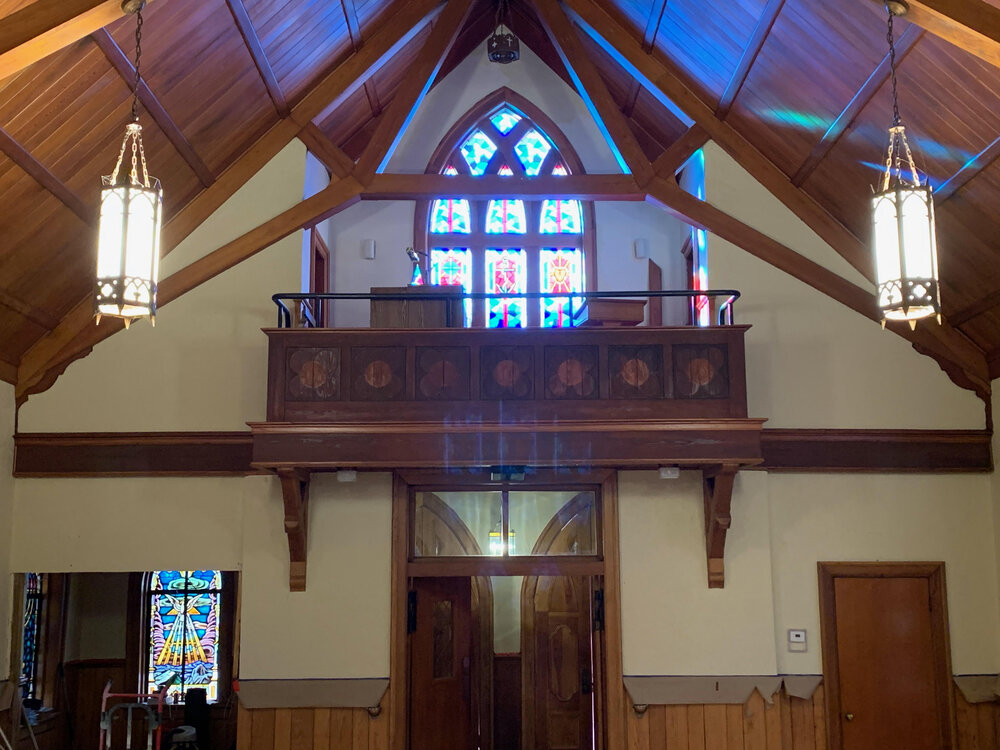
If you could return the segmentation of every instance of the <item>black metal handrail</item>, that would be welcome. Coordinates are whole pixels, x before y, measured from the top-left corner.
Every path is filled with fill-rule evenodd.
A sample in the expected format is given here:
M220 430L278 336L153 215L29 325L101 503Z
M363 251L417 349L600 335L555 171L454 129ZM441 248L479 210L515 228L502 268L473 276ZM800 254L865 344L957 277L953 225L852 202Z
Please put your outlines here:
M487 293L475 292L458 295L453 292L435 291L429 286L425 292L419 287L407 287L407 292L337 292L315 293L277 293L271 296L278 309L278 328L292 328L292 314L286 302L303 302L349 300L431 300L437 299L455 301L497 299L530 299L553 298L570 300L570 321L572 327L590 299L657 298L726 298L718 307L718 325L734 325L734 302L741 297L740 291L731 289L699 290L592 291L564 295L541 292L515 293ZM311 305L299 305L307 327L318 327ZM585 300L579 309L574 310L575 300Z

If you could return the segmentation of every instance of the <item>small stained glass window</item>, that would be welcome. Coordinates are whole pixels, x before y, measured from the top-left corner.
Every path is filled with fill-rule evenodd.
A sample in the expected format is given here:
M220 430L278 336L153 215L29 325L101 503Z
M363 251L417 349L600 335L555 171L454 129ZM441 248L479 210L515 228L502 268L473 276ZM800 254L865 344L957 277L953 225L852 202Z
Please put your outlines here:
M542 202L540 214L540 225L539 229L541 233L552 234L566 233L579 234L582 230L581 207L579 200L546 199Z
M496 144L480 130L475 130L466 140L461 148L461 152L469 167L471 174L475 176L480 176L484 174L497 148Z
M38 698L38 670L40 649L41 619L44 575L35 573L25 573L22 643L22 656L20 677L22 694L22 699Z
M450 176L458 175L459 173L456 167L452 165L448 165L442 172L442 174Z
M504 163L498 170L497 174L500 176L513 176L514 173L510 166Z
M507 233L524 234L527 228L524 202L520 200L496 199L490 200L487 208L485 229L488 234L503 234Z
M153 693L160 686L174 680L168 692L182 700L189 688L205 688L208 701L218 699L219 677L219 628L222 580L221 570L198 570L193 571L156 571L150 574L149 597L149 659L147 675L147 691Z
M543 248L540 252L540 261L541 291L563 296L543 297L541 303L542 327L567 327L572 325L572 316L582 305L582 298L569 296L574 293L583 291L584 286L582 250L576 248Z
M569 174L565 166L561 163L554 166L552 170L552 175L557 176L565 176Z
M522 118L507 108L503 108L491 116L490 120L494 126L501 134L506 135L513 129Z
M468 248L432 248L430 254L430 274L431 284L446 286L452 285L461 286L466 294L471 293L472 289L472 272L471 253ZM472 314L472 299L465 299L465 324L470 326Z
M496 294L511 293L520 293L526 291L526 262L524 250L517 248L486 248L485 253L486 287L487 292ZM492 328L497 327L521 328L525 326L525 318L526 308L524 299L512 298L486 299L487 326Z
M434 233L469 233L471 229L471 214L469 201L465 199L436 199L432 205L430 230Z
M522 137L515 147L515 152L528 176L537 176L540 172L543 163L551 148L549 142L536 129L531 129Z

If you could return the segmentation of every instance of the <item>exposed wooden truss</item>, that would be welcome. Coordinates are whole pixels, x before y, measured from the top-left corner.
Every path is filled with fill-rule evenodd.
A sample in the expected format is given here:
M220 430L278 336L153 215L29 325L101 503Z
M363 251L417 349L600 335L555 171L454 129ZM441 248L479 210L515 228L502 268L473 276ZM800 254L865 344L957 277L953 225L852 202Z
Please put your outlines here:
M245 7L243 0L227 0L227 4L244 41L279 116L286 117L291 113L284 93L276 77Z
M696 124L690 127L679 139L669 146L653 163L653 172L660 177L674 174L693 154L704 146L709 139L708 133L700 126Z
M905 18L917 25L996 66L1000 66L1000 7L989 0L909 0L909 11Z
M723 119L727 116L755 62L786 0L768 0L767 4L761 13L753 34L744 49L743 54L716 108L716 115Z
M82 221L89 225L96 221L96 213L94 209L86 205L80 197L42 164L26 149L6 132L0 128L0 153L4 154L35 180L41 186L56 197Z

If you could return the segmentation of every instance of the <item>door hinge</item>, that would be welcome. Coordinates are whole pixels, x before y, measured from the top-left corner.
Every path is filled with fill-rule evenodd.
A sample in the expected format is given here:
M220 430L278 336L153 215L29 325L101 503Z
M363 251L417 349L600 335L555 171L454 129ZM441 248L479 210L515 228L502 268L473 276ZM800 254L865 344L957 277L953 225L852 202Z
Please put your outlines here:
M604 593L603 589L598 589L594 591L593 614L593 631L603 631L605 622L604 605Z
M409 591L407 601L407 635L415 632L417 628L417 591Z

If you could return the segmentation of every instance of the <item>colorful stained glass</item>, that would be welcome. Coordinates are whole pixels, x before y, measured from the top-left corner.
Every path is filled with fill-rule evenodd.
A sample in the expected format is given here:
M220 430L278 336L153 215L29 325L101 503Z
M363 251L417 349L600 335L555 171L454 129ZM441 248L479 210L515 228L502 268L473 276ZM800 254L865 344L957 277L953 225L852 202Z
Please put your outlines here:
M22 699L31 698L36 698L38 658L39 657L42 592L42 574L25 573L23 630L22 635L22 659L20 676L22 695Z
M456 167L452 165L447 165L443 171L442 174L450 176L458 175L459 173Z
M530 129L515 146L515 153L523 166L526 174L530 176L537 176L540 172L543 163L551 148L550 143L536 129Z
M565 176L569 174L565 166L561 163L554 166L552 170L552 175L557 176Z
M491 116L490 120L501 134L506 135L513 129L522 118L518 115L506 108L503 108Z
M500 176L513 176L514 173L510 166L504 163L498 170L497 174Z
M485 232L492 234L502 234L506 233L525 234L527 226L524 204L522 200L495 199L489 201L486 214Z
M540 216L539 232L548 234L567 233L578 234L582 232L581 206L578 200L547 199L542 202Z
M582 250L576 248L542 248L539 255L542 292L568 295L575 292L582 292L584 287ZM543 297L541 303L542 327L567 327L572 325L573 313L581 308L582 298L565 296Z
M439 199L434 201L431 212L430 231L434 233L469 233L471 229L471 213L469 200L463 199Z
M480 176L484 174L490 161L497 149L494 142L480 130L476 130L466 139L461 148L462 155L468 164L471 174L475 176Z
M486 290L490 293L523 293L526 289L526 262L524 250L516 248L501 249L497 248L486 248L485 254ZM525 316L526 308L524 299L506 298L486 299L486 314L488 327L510 327L517 328L524 327L526 323Z
M430 254L430 277L432 285L454 285L461 286L466 294L472 292L472 270L471 253L468 248L432 248ZM472 309L472 300L465 299L465 326L471 325Z
M173 679L173 683L168 692L182 699L189 688L201 688L206 690L208 700L213 701L218 697L219 665L218 658L221 572L214 570L191 571L156 571L151 574L149 591L150 624L149 637L148 692L154 692L162 685Z

